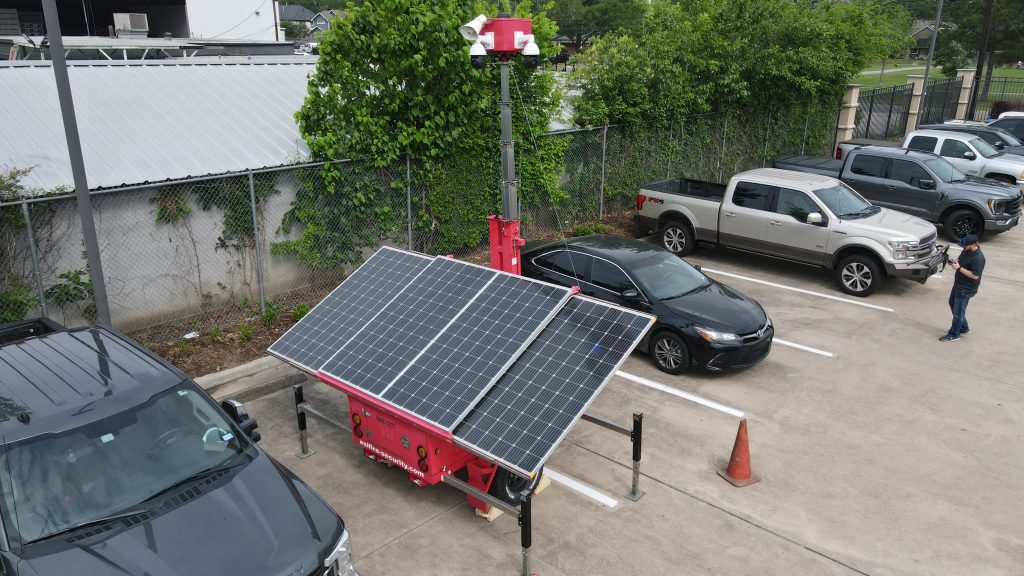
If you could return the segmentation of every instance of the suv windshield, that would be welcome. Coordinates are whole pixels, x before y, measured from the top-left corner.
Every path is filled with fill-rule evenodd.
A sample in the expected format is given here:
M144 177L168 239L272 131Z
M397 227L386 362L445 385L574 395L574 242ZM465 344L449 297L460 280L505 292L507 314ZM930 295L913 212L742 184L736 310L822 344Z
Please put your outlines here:
M658 253L632 265L631 270L639 283L653 300L662 300L678 297L711 284L707 277L677 256L667 253Z
M974 138L969 141L971 145L975 147L983 157L990 158L1004 154L1001 152L987 142L979 138Z
M840 218L848 218L872 215L879 210L855 191L842 182L831 187L814 190L813 194L828 207L831 212Z
M239 462L248 443L237 436L236 430L202 392L192 384L186 382L155 396L145 403L111 416L68 431L38 436L7 446L0 456L0 480L4 521L11 538L27 543L128 511L144 509L146 500L195 475Z
M923 162L933 174L940 180L945 183L960 181L966 178L965 174L961 172L949 162L942 158L929 158Z

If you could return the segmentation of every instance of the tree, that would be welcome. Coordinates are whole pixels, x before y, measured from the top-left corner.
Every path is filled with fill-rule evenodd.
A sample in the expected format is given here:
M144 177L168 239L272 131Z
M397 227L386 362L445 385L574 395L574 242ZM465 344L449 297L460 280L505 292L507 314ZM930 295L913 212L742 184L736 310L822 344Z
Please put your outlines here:
M310 37L310 29L304 24L300 22L283 22L282 25L284 32L285 39L302 39Z
M380 202L386 196L368 170L389 167L409 157L417 166L417 179L427 186L445 173L454 160L475 162L476 174L484 174L492 185L479 188L476 195L486 199L471 217L480 222L458 242L476 243L479 230L486 230L485 214L494 211L497 198L499 124L495 115L499 102L498 71L493 65L478 71L469 66L469 44L458 34L458 27L479 13L496 15L496 6L481 1L472 9L460 0L381 0L347 8L346 17L326 32L319 45L320 55L316 70L310 77L307 98L295 118L313 156L318 160L359 159L351 166L326 165L321 173L322 187L304 187L290 212L291 223L303 225L303 239L279 245L278 251L298 254L307 261L322 265L359 258L358 246L349 243L355 230L365 222L381 222L379 233L385 233L390 207ZM545 132L561 98L550 74L514 66L515 136L519 142L533 142L531 135ZM519 154L522 195L556 194L558 156L545 141L532 154ZM556 53L554 23L541 14L533 16L533 29L544 58ZM429 195L419 203L424 226L434 227L435 219L456 218L455 209L434 211ZM515 16L530 17L531 3L519 2ZM321 234L319 241L311 241L311 234Z
M570 39L577 52L590 40L597 35L627 29L639 29L645 16L646 2L639 0L556 0L548 14L558 25L560 34Z

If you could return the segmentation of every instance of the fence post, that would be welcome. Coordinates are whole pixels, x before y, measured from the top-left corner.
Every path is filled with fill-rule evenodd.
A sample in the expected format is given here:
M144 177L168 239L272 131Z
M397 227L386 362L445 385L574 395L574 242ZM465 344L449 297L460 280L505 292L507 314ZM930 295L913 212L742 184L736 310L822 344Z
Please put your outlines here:
M727 112L723 125L723 133L722 146L720 152L718 166L718 182L722 182L723 176L722 171L724 162L724 158L726 150L728 129L728 122L729 118Z
M923 75L908 75L908 79L913 85L912 93L905 130L903 136L916 129L919 122L919 113L921 109L922 94L925 88Z
M413 222L412 207L411 184L411 163L409 154L407 152L406 157L406 174L407 184L406 188L407 196L407 241L409 251L413 250Z
M771 118L772 110L769 110L768 115L766 127L766 135L765 140L764 151L762 161L762 167L766 167L767 165L769 142L771 138Z
M837 121L837 125L835 141L833 144L833 150L838 143L853 138L856 127L856 115L859 105L859 94L861 85L857 84L848 84L844 93Z
M961 87L957 106L956 119L967 120L970 102L975 75L975 69L971 68L957 69L957 74L961 79Z
M250 204L252 216L255 251L258 293L261 315L266 315L266 305L264 289L262 256L261 245L261 240L257 212L257 208L253 173L249 170L248 177L250 200Z
M31 258L42 315L44 318L48 318L48 312L38 256L35 243L33 229L27 202L23 200L21 206L26 228L30 251Z
M604 214L604 204L606 177L606 152L607 138L608 124L606 123L603 128L602 135L601 162L600 187L599 212L599 220L603 220Z
M672 135L674 131L674 119L670 120L669 139L668 139L670 144L667 148L667 157L666 180L671 178L672 152L672 148L671 143L672 139Z

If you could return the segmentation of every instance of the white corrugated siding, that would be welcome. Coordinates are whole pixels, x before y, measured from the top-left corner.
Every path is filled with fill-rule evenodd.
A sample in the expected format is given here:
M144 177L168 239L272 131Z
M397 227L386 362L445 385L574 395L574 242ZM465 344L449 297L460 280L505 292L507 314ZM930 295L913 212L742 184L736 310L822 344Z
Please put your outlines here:
M172 63L71 63L69 73L89 187L95 189L163 181L284 165L306 160L309 154L293 119L305 96L308 76L314 69L314 63L187 63L176 61ZM47 191L59 186L74 187L52 67L48 64L19 64L0 65L0 167L33 169L22 181L30 190Z

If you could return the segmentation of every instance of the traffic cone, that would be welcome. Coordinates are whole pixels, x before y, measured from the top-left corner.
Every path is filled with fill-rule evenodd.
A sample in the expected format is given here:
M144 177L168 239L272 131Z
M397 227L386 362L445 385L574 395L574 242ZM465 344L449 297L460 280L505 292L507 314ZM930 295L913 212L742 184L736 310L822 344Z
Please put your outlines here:
M740 423L730 460L727 469L717 471L720 476L738 488L758 482L760 478L752 473L750 459L746 418L742 419Z

